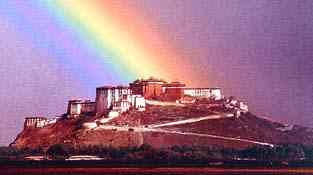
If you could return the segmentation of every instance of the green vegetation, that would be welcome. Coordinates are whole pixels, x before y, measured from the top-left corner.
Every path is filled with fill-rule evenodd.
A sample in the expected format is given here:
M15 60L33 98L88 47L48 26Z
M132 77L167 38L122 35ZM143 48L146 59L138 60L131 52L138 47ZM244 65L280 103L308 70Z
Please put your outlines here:
M69 145L57 144L44 151L42 148L32 149L25 148L23 149L19 149L12 147L0 147L0 160L20 160L27 156L34 155L45 155L51 159L58 160L63 160L73 155L93 155L104 158L105 160L120 161L126 162L129 161L140 161L163 162L183 163L194 162L205 162L209 160L270 160L277 161L304 160L313 160L313 146L295 145L287 144L289 145L281 145L273 147L256 146L242 150L238 150L216 147L215 146L205 147L174 146L169 148L157 149L154 148L149 145L143 145L139 147L122 147L118 148L99 145L93 146L81 146L75 148Z
M57 144L56 145L52 145L46 152L46 155L52 159L57 160L63 160L69 157L70 156L69 154L71 151L71 147L67 146L68 145Z
M41 148L32 149L28 148L19 149L12 147L0 147L0 160L18 160L22 159L27 156L32 155L36 156L37 155L43 155L44 153L43 149Z

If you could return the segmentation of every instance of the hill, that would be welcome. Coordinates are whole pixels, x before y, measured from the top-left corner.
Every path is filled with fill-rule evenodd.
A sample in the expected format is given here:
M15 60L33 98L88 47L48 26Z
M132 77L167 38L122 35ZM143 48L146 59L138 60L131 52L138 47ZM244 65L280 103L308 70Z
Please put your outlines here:
M180 106L159 106L153 105L147 106L146 111L141 111L131 110L117 117L109 119L106 116L102 117L82 115L74 119L64 118L59 120L55 123L39 128L25 128L17 137L11 146L21 148L35 148L39 147L46 148L59 143L72 145L76 147L84 145L101 145L117 147L130 146L139 146L143 144L148 144L157 148L174 146L175 145L198 146L212 145L221 147L241 149L256 145L269 146L273 146L283 144L296 144L313 145L313 129L295 125L288 125L271 121L266 119L260 118L250 113L246 113L236 117L231 110L227 109L222 103L209 104L205 103L196 103L196 104Z

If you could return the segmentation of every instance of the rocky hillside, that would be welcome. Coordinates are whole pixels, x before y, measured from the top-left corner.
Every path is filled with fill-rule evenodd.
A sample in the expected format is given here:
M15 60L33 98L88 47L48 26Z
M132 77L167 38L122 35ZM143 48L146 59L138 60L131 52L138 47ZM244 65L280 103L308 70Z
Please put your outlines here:
M288 143L313 145L313 130L305 127L281 124L257 117L250 113L243 114L239 117L234 117L231 111L218 104L195 104L197 105L177 106L148 106L145 112L134 111L130 111L110 120L92 116L81 116L76 119L63 119L59 120L54 124L48 125L42 128L25 128L11 145L19 148L28 147L33 148L40 147L47 148L54 144L60 143L71 144L75 146L88 145L126 146L138 146L144 144L148 144L157 147L167 147L175 145L201 146L212 145L221 146L231 148L244 148L255 145L271 146Z

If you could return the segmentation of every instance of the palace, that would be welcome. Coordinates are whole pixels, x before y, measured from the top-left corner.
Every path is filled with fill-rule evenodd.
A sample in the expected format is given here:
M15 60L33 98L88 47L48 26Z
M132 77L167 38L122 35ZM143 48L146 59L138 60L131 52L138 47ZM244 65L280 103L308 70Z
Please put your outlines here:
M128 85L130 86L108 86L98 87L96 90L96 114L101 115L111 110L121 112L125 112L132 108L143 111L146 105L144 100L151 100L162 101L175 102L179 103L184 97L189 96L195 99L200 98L209 98L213 100L221 100L223 97L220 88L192 88L186 87L186 85L180 82L171 82L169 83L163 80L154 78L150 78L148 79L138 79Z
M220 88L194 88L188 87L183 83L175 81L176 82L166 82L165 80L153 78L152 77L147 79L138 79L126 86L104 86L96 88L96 96L95 101L77 99L69 101L66 114L67 118L76 118L83 115L88 116L117 116L121 113L126 112L130 110L145 111L147 101L150 104L159 104L163 103L172 104L190 104L195 103L197 99L208 99L217 101L224 99ZM25 119L24 127L43 127L48 124L56 121L56 119L50 120L43 117L31 117ZM240 108L247 108L242 103Z

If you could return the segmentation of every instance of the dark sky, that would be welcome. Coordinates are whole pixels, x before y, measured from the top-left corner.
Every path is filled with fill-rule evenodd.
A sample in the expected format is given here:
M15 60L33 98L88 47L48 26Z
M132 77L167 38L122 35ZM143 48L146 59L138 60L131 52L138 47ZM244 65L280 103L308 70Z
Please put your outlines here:
M313 11L313 1L309 0L298 1L294 0L273 1L259 0L194 0L169 0L159 1L151 0L145 1L140 0L136 1L130 1L126 4L139 11L143 18L151 21L151 30L164 34L163 38L179 47L183 59L192 63L189 67L199 76L197 81L203 82L202 86L222 87L226 96L232 95L247 102L252 112L286 123L297 124L313 127ZM67 100L72 97L89 97L94 98L96 84L88 84L88 79L94 79L98 77L85 77L84 83L76 82L72 73L78 70L80 66L63 67L50 60L49 62L39 57L64 54L63 52L56 53L38 51L30 46L26 40L22 40L23 36L17 36L15 31L22 30L19 20L12 21L17 15L15 7L9 7L4 4L0 3L0 47L0 117L2 121L0 125L0 146L10 143L22 128L24 117L36 114L53 116L65 112ZM35 24L45 23L46 18L42 17L32 18ZM36 11L35 7L26 7L32 9Z
M184 49L184 55L195 60L195 71L202 72L204 81L210 79L209 83L223 87L226 95L234 95L249 102L251 109L256 113L268 116L279 121L300 124L313 127L312 117L313 109L313 17L313 1L295 1L291 0L277 1L246 1L242 0L234 1L164 1L160 2L150 1L144 6L150 15L159 21L160 28L168 31L169 39L181 44Z

